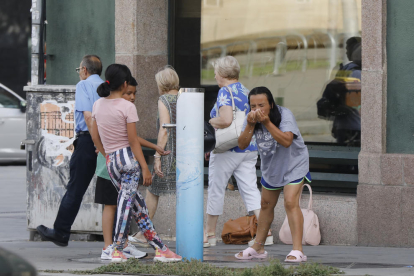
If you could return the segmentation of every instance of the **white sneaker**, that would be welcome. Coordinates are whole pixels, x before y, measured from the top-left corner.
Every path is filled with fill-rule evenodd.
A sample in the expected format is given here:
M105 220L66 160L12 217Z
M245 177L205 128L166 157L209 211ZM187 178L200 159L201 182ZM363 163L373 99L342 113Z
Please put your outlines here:
M273 240L273 236L267 236L266 240L264 245L266 246L271 245L274 243ZM248 243L249 247L252 247L253 246L255 242L255 238Z
M124 255L128 258L133 258L140 259L146 257L148 254L137 249L134 245L129 242L128 242L126 247L123 250Z
M138 239L133 236L135 235L128 235L128 240L130 243L134 243L134 244L139 246L140 247L149 248L151 247L146 240L143 241Z
M111 256L113 248L113 245L112 244L108 246L107 247L104 251L104 249L102 249L101 258L103 260L111 260L112 258Z

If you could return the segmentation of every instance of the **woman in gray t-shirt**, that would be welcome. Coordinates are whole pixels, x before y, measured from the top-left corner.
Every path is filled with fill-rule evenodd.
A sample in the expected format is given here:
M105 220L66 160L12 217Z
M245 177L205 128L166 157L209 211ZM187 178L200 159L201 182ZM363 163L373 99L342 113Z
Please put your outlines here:
M300 195L304 181L311 181L309 170L309 156L307 148L301 135L292 112L284 107L277 106L270 91L265 87L257 87L250 91L249 100L251 111L246 117L242 133L238 140L239 146L242 149L248 146L254 134L255 135L261 160L262 177L261 182L263 188L261 197L262 203L255 243L253 246L235 255L239 259L267 258L267 253L264 249L264 242L273 219L275 207L282 189L284 190L284 203L293 239L293 249L287 256L284 262L300 262L307 261L307 257L303 253L302 243L303 231L303 216L299 204Z

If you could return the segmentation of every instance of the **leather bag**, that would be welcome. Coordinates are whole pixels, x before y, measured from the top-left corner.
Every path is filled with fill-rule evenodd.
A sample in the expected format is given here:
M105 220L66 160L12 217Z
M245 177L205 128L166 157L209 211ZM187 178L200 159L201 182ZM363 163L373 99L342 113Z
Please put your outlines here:
M213 150L214 150L216 142L215 135L215 131L211 124L206 121L204 121L204 153L210 152Z
M225 152L230 149L238 146L238 139L241 134L244 121L246 115L244 111L236 111L236 106L235 106L233 94L230 88L226 86L231 96L232 102L233 120L230 126L226 128L222 129L217 129L215 134L216 138L216 143L214 153L221 153Z
M318 217L312 210L312 190L309 184L304 184L301 193L300 198L304 187L308 187L310 194L309 203L307 209L301 209L304 219L303 230L303 234L302 245L319 245L321 240L321 236ZM283 243L288 244L293 244L292 237L289 225L287 215L279 232L279 238ZM300 205L300 199L299 202Z
M255 215L250 216L244 216L239 218L235 220L229 220L224 224L222 232L222 241L226 244L246 244L253 239L256 234L257 230L257 220Z

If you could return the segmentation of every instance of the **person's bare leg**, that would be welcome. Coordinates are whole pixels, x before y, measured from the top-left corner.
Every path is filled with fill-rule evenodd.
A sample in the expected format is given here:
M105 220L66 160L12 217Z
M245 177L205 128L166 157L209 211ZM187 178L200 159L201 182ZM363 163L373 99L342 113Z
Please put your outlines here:
M256 209L258 210L253 210L254 215L256 216L257 220L259 220L260 213L260 209Z
M261 208L260 215L258 220L258 224L255 243L252 247L255 251L256 250L259 254L264 253L264 244L266 240L270 226L273 221L274 215L274 209L277 203L281 190L272 191L274 190L268 190L263 188L261 196ZM240 253L239 256L242 257L242 253Z
M148 190L147 189L145 200L149 214L150 219L153 220L155 214L157 209L159 198L159 196L153 194Z
M213 215L207 214L206 226L204 236L204 242L208 242L207 237L208 236L215 236L217 222L219 217L218 215Z
M259 220L260 213L260 209L256 209L258 210L253 210L254 215L256 216L257 220ZM268 236L271 235L271 231L269 228L268 235Z
M301 184L291 185L286 185L284 188L284 203L289 225L291 231L293 243L293 250L298 250L303 253L302 241L303 235L303 215L299 205L299 198L302 190L303 182ZM292 256L289 256L288 259L295 260L296 258Z
M103 210L102 217L102 228L104 240L104 248L106 248L113 243L113 227L117 205L105 205Z

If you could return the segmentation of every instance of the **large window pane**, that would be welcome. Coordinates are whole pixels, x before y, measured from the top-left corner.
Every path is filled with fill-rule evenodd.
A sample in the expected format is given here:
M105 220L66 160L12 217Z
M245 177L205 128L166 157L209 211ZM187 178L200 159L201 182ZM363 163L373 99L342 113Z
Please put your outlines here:
M352 37L360 37L360 22L361 0L204 0L200 1L180 0L175 2L175 35L173 64L176 68L183 86L204 86L211 90L216 84L211 62L222 56L231 55L237 58L241 66L240 81L249 89L259 86L267 86L272 92L277 103L287 107L294 113L306 142L325 142L351 146L359 146L360 116L360 93L358 85L347 85L361 80L353 76L360 74L360 62L361 56L360 39L352 45L351 50L359 53L359 66L339 71L340 64L347 65L349 61L346 51L346 41ZM205 107L209 109L214 98L210 93ZM339 82L330 83L336 78Z
M348 38L360 35L360 18L361 0L203 0L201 14L201 85L215 85L214 72L211 63L220 56L231 55L237 58L241 66L240 82L250 89L259 86L265 86L270 89L277 103L287 107L294 113L305 141L338 143L346 145L359 145L358 137L350 142L351 137L339 138L335 128L350 128L342 131L357 130L359 122L347 122L354 120L359 120L360 96L357 86L350 88L347 82L359 82L359 79L344 79L342 83L332 87L336 91L341 91L345 94L331 104L344 105L345 111L336 112L337 106L330 110L329 116L318 116L317 103L321 98L327 84L337 75L340 64L349 62L346 54L345 43ZM352 115L351 119L343 118Z
M205 99L205 119L209 119L211 110L217 98L218 87L214 77L213 63L217 58L228 55L235 56L241 65L240 82L249 89L259 86L267 86L271 91L277 104L287 107L293 112L309 150L310 158L310 169L313 179L312 186L321 191L355 192L358 181L358 155L360 148L361 68L361 44L360 31L361 0L170 0L174 7L172 11L174 24L170 26L173 40L170 44L170 61L179 74L181 87L202 87L206 88Z

